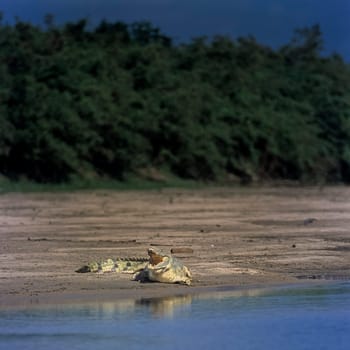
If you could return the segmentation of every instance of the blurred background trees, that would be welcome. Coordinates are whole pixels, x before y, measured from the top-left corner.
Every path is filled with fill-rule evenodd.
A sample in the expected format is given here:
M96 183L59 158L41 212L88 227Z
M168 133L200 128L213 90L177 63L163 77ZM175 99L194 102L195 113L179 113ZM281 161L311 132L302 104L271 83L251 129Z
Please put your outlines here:
M11 179L25 178L40 182L62 182L76 179L107 177L122 180L133 174L142 174L142 169L150 168L184 178L213 181L234 178L244 181L283 179L308 182L350 182L350 68L339 55L322 56L322 33L318 25L296 30L290 42L279 49L272 49L260 44L252 37L233 39L222 36L211 38L197 38L186 44L176 44L149 22L140 22L129 25L121 22L110 23L105 21L91 29L85 19L57 27L52 16L47 15L44 29L19 20L13 25L0 25L0 173Z

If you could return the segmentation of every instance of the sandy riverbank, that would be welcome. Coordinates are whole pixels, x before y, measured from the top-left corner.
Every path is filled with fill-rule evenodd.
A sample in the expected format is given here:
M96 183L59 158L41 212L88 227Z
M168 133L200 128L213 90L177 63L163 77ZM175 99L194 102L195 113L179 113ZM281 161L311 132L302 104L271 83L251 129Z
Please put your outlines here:
M36 303L68 302L165 296L194 293L222 286L267 286L275 284L300 283L300 277L350 278L350 187L302 188L266 187L262 188L215 188L199 190L125 191L119 192L107 191L60 193L0 194L0 306ZM131 275L109 274L76 274L75 270L89 261L111 257L147 256L146 251L149 246L157 246L168 252L172 247L191 247L194 253L178 254L179 258L190 268L194 276L194 282L192 287L155 283L142 284L130 280Z

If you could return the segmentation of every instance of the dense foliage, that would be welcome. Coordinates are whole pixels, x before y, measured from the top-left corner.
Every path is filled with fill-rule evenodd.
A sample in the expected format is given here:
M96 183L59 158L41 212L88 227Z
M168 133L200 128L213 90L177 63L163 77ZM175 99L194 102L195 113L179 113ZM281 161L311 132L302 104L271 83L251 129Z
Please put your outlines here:
M55 27L52 16L47 16L45 29L18 20L14 25L0 25L0 173L12 179L25 178L41 182L60 182L78 178L94 178L103 177L124 179L131 174L143 174L144 169L156 169L159 173L174 174L179 177L206 180L237 178L247 181L262 179L285 179L305 181L350 181L350 68L339 55L322 56L322 36L318 26L297 30L290 43L277 50L261 45L252 37L233 39L221 35L211 39L197 38L186 44L176 44L148 21L133 24L101 22L96 28L88 29L86 20Z

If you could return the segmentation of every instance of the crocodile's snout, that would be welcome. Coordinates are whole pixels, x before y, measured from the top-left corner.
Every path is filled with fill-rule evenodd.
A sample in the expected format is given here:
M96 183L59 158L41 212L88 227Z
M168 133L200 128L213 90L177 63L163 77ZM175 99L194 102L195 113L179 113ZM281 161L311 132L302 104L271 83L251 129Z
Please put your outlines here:
M150 258L150 261L149 261L151 265L156 265L162 262L163 262L164 256L160 253L155 250L156 249L150 248L148 250L148 254Z

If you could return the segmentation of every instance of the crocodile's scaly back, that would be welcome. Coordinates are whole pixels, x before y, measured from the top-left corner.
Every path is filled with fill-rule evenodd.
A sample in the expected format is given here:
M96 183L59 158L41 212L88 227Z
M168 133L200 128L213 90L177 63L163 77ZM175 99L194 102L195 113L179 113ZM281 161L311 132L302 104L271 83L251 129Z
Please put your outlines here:
M145 268L149 260L148 258L137 258L131 257L133 258L122 258L112 259L110 258L105 260L99 261L95 261L91 262L84 266L75 271L81 273L93 272L98 273L112 272L127 273L133 274Z

